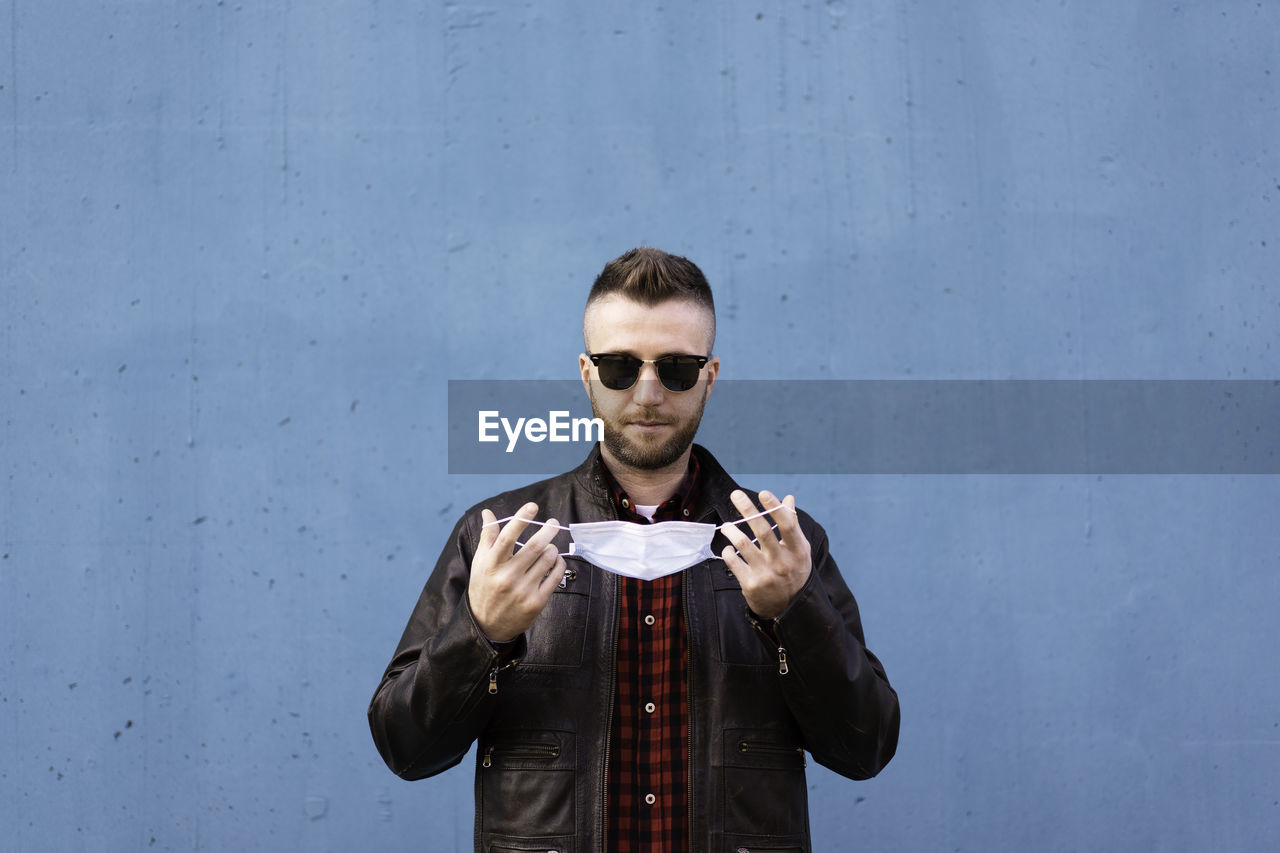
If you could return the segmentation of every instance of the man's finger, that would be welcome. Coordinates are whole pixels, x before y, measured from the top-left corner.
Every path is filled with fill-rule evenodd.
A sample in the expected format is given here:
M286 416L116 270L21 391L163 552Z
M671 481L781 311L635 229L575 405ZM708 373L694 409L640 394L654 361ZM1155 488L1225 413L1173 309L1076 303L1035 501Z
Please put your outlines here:
M799 532L798 520L794 510L794 497L789 495L781 502L772 492L766 490L759 493L762 508L770 512L761 519L766 520L777 529L773 531L773 538L787 540L787 533Z
M784 546L791 547L799 544L801 540L805 538L800 526L798 516L795 510L795 500L793 495L787 495L780 504L784 508L772 513L770 517L774 518L778 527L778 533Z
M536 534L532 535L516 554L516 560L525 560L524 572L530 574L540 571L545 561L559 557L559 549L552 541L561 528L556 519L550 519Z
M554 563L558 556L553 546L545 544L538 546L526 545L516 557L524 557L527 563L519 568L521 577L519 583L527 589L532 589L537 587L539 581Z
M515 556L528 561L524 568L525 572L532 571L533 566L541 559L544 551L549 550L558 556L558 549L551 543L561 529L557 520L553 518L547 521L538 531L535 535L525 542Z
M726 546L721 553L721 557L724 562L727 569L736 575L748 575L751 569L750 565L740 556L739 552L735 550L733 546Z
M770 550L776 546L777 537L771 530L770 514L750 519L745 522L751 530L761 550ZM735 490L730 497L735 506L744 517L755 515L760 511L741 490ZM770 493L760 492L762 503L764 496ZM766 505L764 509L771 508Z
M734 525L729 525L721 529L723 534L732 544L723 550L734 555L735 560L742 562L747 554L759 552L747 534ZM725 558L727 565L729 559Z
M503 555L512 553L519 536L528 525L528 521L535 517L538 509L537 503L529 502L521 507L506 524L502 527L495 545L502 550Z
M561 529L558 520L550 517L526 543L526 547L532 546L539 547L548 544L557 536Z
M487 508L483 508L481 514L482 524L480 532L479 546L486 549L491 548L498 537L499 533L499 527L496 523L496 516L492 511Z
M565 561L556 551L554 560L549 570L540 578L538 589L544 605L554 591L559 585L566 569Z

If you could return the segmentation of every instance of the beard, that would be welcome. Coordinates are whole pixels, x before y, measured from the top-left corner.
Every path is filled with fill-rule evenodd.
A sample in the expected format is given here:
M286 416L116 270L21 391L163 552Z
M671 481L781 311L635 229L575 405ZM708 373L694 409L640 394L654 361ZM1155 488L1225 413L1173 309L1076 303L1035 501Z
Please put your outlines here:
M675 429L666 439L658 443L644 443L631 440L624 432L624 426L633 421L659 420L658 416L646 409L635 411L628 415L626 420L615 419L602 412L596 401L594 392L589 383L588 392L594 416L600 418L604 425L603 444L617 460L630 467L640 470L657 470L673 464L690 448L700 424L708 394L704 391L697 410L682 421L674 422Z

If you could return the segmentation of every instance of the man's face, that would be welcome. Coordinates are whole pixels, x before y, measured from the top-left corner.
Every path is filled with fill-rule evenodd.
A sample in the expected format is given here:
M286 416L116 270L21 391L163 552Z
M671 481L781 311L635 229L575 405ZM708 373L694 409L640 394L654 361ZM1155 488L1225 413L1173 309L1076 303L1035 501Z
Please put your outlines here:
M625 390L609 390L599 381L598 370L585 353L580 356L580 372L596 417L604 422L604 448L613 459L633 468L647 470L662 468L679 460L692 444L707 399L718 373L719 359L713 357L701 371L697 385L683 392L670 391L659 382L654 364L642 364L637 382ZM669 355L709 355L713 336L712 315L708 309L690 300L679 299L648 306L616 294L598 299L589 306L584 319L584 334L589 352L625 354L645 361Z

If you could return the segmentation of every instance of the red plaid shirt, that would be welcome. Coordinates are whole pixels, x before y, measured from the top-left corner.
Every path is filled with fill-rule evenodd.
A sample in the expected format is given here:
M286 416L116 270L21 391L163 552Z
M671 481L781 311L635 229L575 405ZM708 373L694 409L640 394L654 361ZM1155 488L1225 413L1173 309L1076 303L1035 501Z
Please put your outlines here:
M626 577L618 577L619 598L614 713L611 722L606 800L608 853L670 853L687 850L688 802L687 764L689 745L687 688L688 656L684 621L681 572L648 582ZM697 457L691 457L689 472L674 496L657 508L653 521L688 520L695 513L691 502L698 473ZM618 518L638 523L649 522L635 511L631 500L606 472Z

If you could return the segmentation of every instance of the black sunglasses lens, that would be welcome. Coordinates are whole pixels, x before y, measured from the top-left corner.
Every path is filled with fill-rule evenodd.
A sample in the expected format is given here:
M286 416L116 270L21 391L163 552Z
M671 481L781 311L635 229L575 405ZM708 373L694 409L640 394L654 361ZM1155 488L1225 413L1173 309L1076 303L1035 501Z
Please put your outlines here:
M669 390L679 392L687 391L696 385L700 374L701 366L697 358L682 356L677 356L659 360L656 365L659 378L663 385Z
M597 358L596 363L601 383L607 388L614 390L625 390L631 387L638 378L641 362L637 359L626 356L616 355L610 355Z

